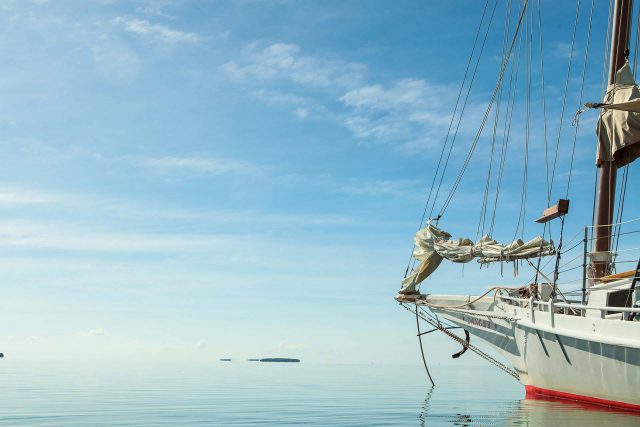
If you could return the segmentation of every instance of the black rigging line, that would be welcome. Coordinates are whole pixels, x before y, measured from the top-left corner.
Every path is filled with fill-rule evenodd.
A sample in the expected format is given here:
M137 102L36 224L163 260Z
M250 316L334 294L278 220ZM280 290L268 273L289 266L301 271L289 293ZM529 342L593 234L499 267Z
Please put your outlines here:
M531 26L527 19L525 43L525 65L526 71L525 75L526 79L526 101L525 138L524 161L521 196L519 215L517 224L513 239L516 240L521 223L522 225L521 238L524 234L526 211L527 183L528 175L528 165L530 129L530 108L531 86L531 47L532 43ZM533 14L529 13L530 17Z
M488 202L488 198L491 186L491 179L493 167L494 154L497 136L498 127L500 119L500 109L504 85L502 81L501 83L496 105L494 122L491 147L490 148L489 163L485 188L484 195L477 227L476 239L484 234L487 212ZM505 8L505 22L503 34L502 53L501 57L503 61L506 53L510 25L511 7L511 1L508 1ZM509 81L509 89L511 83ZM507 108L509 104L507 101Z
M493 19L498 1L496 0L493 11L492 12L491 19L483 40L480 52L475 65L471 81L467 91L461 112L458 119L451 143L445 161L436 190L435 195L431 203L431 208L429 213L429 217L432 217L442 184L449 162L450 158L458 133L470 94L480 61L481 56L484 50L489 32L490 27Z
M547 115L545 89L544 69L543 50L543 35L541 11L541 0L538 0L538 8L537 12L539 36L540 68L541 88L542 106L543 111L544 135L545 164L546 172L546 179L548 198L548 204L550 203L551 193L549 178L548 140L547 131ZM545 231L546 229L546 222L545 224Z
M578 109L582 104L584 89L584 85L588 60L591 34L593 13L595 6L595 0L592 0L588 25L584 59L582 73ZM569 193L572 175L572 171L575 154L576 142L580 124L580 115L576 115L574 132L570 163L565 195L565 199L569 199Z
M490 0L486 0L479 25L478 26L474 40L472 49L468 59L463 78L458 94L447 132L430 188L426 204L425 205L418 230L423 226L426 215L442 160L451 132L465 84L467 80L468 74L472 60L474 56L481 31ZM496 0L488 23L481 47L471 78L465 99L460 114L460 118L465 110L470 91L474 81L480 60L482 56L489 31L491 27L498 1ZM411 251L404 276L406 277L411 266L414 246ZM455 135L451 145L455 142Z
M508 101L507 110L505 117L505 123L502 142L502 149L497 181L496 185L492 216L490 228L488 234L492 236L497 212L497 206L499 198L502 181L510 137L511 127L517 92L520 60L514 61L511 63L510 90L511 97ZM518 41L517 53L513 56L520 58L521 48L521 40ZM511 86L512 81L514 86Z
M432 386L436 386L433 380L427 365L422 342L422 335L420 331L420 324L419 320L420 320L418 312L418 307L416 303L416 311L415 309L416 317L416 322L418 334L418 337L421 353L422 358L425 369Z
M462 94L467 78L472 59L473 59L481 29L483 25L484 20L489 2L489 0L486 0L479 26L478 26L472 48L465 70L462 82L458 94L445 139L434 174L430 189L421 220L420 227L423 224L435 184L440 168L445 150L447 146ZM477 65L484 49L484 43L492 23L497 4L497 0L496 0L488 26L486 31L481 50L476 62L469 87L469 91L476 76ZM463 108L460 114L464 113L464 106ZM466 98L465 100L465 107L466 105Z
M574 54L576 35L579 17L581 2L581 0L578 0L576 10L573 29L569 60L566 74L563 99L559 125L558 130L555 152L550 183L550 189L549 194L552 193L555 177L561 135L566 107L566 102L571 71Z
M500 73L486 109L483 119L466 158L456 179L443 205L438 214L439 218L443 215L447 208L452 198L455 193L474 152L485 124L498 91L500 83L504 76L504 73L509 62L522 22L528 4L528 0L525 0L518 21L507 55L501 67Z
M541 0L538 0L537 5L538 5L537 16L538 20L539 42L539 52L541 87L542 106L544 129L544 145L545 167L545 174L547 194L547 204L550 205L551 191L549 179L549 161L548 136L547 115L545 89L544 70L543 43L543 32L541 6ZM534 283L537 284L538 282L542 257L538 257L535 269ZM550 237L551 235L551 230L549 222L545 222L543 228L542 238L540 250L542 250L542 245L548 229Z

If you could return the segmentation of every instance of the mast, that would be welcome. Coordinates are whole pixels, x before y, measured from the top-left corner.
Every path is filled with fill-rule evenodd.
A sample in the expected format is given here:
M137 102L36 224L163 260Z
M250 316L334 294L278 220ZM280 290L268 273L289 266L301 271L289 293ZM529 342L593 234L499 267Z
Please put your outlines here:
M617 165L612 161L602 161L600 168L600 176L597 197L595 232L595 255L592 259L593 278L599 278L608 274L611 270L611 235L614 210L614 204L616 185ZM609 77L609 85L614 84L617 72L625 63L629 44L631 11L633 6L633 0L616 0L614 8L610 56Z

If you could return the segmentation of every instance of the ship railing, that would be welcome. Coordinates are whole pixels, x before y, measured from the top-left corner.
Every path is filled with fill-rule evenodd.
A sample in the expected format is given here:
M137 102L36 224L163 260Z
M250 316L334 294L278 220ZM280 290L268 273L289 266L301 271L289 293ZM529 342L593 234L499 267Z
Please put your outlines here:
M628 320L631 313L640 314L640 308L634 307L602 306L595 306L573 303L566 303L556 302L551 299L548 301L542 301L531 298L527 299L500 295L499 299L509 302L513 305L523 308L528 308L531 312L531 320L535 323L535 312L545 312L550 313L552 326L554 324L554 314L568 315L570 314L585 317L588 310L599 311L599 317L602 319L618 319Z

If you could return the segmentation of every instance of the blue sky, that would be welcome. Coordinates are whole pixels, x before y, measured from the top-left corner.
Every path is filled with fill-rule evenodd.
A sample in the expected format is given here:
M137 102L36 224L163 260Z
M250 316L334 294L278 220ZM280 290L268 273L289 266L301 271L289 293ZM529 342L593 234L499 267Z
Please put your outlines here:
M138 1L5 1L0 2L0 252L2 351L26 359L103 360L118 358L128 361L170 357L187 361L208 361L223 357L296 356L315 362L417 363L413 319L392 300L404 271L484 2L442 2ZM542 1L549 144L555 143L575 4ZM476 130L498 74L505 6L500 2L445 183L448 192ZM456 236L475 236L489 158L490 132L485 132L458 192L440 225ZM572 180L569 237L590 221L595 151L595 112L582 115ZM505 242L513 237L519 211L524 137L524 97L519 96L494 237ZM532 222L546 206L540 83L534 71L525 240L543 231ZM494 283L522 283L526 277L501 277L499 266L481 272L473 265L444 267L426 284L433 292L478 293ZM563 193L573 132L570 122L576 109L589 6L583 4L559 161L556 200ZM599 100L608 5L597 2L584 101ZM631 172L628 192L637 191L638 172ZM628 200L626 212L637 212L638 202Z

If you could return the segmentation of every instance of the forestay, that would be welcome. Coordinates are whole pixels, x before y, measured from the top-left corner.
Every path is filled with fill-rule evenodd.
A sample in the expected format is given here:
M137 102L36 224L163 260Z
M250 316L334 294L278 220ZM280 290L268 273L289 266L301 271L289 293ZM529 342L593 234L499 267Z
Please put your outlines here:
M599 140L597 159L597 164L612 161L620 168L640 157L640 109L640 90L634 80L630 65L627 61L617 72L615 84L609 85L603 103L594 105L603 109L597 125L597 132Z
M415 246L413 257L421 263L403 280L402 292L415 292L417 285L433 273L444 259L459 263L466 263L476 258L481 263L497 261L512 261L549 255L553 255L555 250L552 242L547 242L539 236L525 243L520 238L506 245L501 244L487 236L483 237L475 243L471 240L466 238L460 238L456 240L450 240L451 235L435 226L429 221L426 226L418 231L414 238Z

